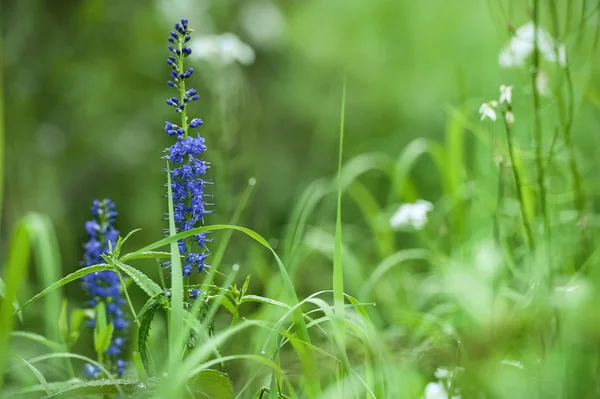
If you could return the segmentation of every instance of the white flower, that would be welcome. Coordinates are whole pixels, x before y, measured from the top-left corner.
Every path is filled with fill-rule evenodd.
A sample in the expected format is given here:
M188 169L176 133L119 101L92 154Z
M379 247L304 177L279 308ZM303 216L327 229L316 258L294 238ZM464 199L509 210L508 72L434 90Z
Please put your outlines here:
M444 368L437 368L434 374L435 377L440 380L445 379L451 376L451 372L448 370Z
M248 34L254 44L267 48L271 48L279 45L283 37L285 29L285 19L280 9L274 2L267 0L259 0L255 1L250 1L246 2L239 16L242 27Z
M515 119L514 115L512 111L507 111L505 115L505 120L508 127L512 127L515 121Z
M483 120L487 118L491 119L492 121L496 121L497 117L496 118L496 113L494 109L494 104L492 104L496 102L491 102L487 103L483 103L479 109L479 113L481 114L481 120Z
M424 200L418 200L413 204L409 203L401 205L391 218L390 221L390 226L393 228L400 228L410 226L418 230L422 229L427 224L427 214L433 209L433 205L429 202Z
M540 96L548 96L550 93L549 87L548 78L547 74L543 71L539 71L536 78L536 88Z
M542 56L549 62L557 62L562 66L566 66L566 50L565 46L554 39L550 33L543 29L538 27L536 31L534 23L530 21L517 29L515 35L504 48L499 55L499 65L506 68L522 66L527 58L534 52L534 45L537 32L537 46Z
M508 86L504 85L500 85L500 95L499 100L500 104L504 103L511 104L512 98L512 85Z
M255 59L255 53L252 47L241 41L238 36L232 33L226 33L219 35L211 35L192 39L188 45L192 50L192 57L196 59L206 60L220 62L226 65L238 62L243 65L249 65L253 63Z
M450 399L446 390L442 382L431 382L426 385L424 394L423 399ZM453 395L451 399L459 399L462 397L459 395Z

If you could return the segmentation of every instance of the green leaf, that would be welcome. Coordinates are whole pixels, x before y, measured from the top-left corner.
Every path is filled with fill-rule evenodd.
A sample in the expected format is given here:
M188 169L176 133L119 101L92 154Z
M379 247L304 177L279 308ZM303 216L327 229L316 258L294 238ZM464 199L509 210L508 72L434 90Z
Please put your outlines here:
M247 291L249 287L250 281L251 276L249 275L248 275L242 287L241 294L242 298L244 296Z
M128 254L123 256L118 260L125 262L132 260L143 259L168 259L172 256L170 252L150 251L145 252Z
M4 280L6 284L4 300L0 301L0 388L2 388L3 382L5 360L3 355L7 352L9 336L13 329L14 323L13 305L20 287L21 283L25 278L30 259L29 234L23 223L20 223L16 228L11 238L5 263L4 274Z
M77 308L71 312L70 323L70 327L68 347L72 347L78 340L80 335L81 324L82 325L85 318L85 310Z
M27 365L28 367L34 374L48 395L49 396L51 396L50 389L50 388L47 381L41 372L34 366L26 360L21 357L17 355L12 354L11 356L17 358Z
M68 344L69 338L69 329L67 320L67 316L68 308L66 299L64 299L62 303L60 315L58 321L59 330L61 341L66 344Z
M149 297L153 297L162 293L163 291L161 287L142 272L118 260L111 258L109 262L113 263L121 270L129 276L143 291L147 293Z
M247 295L242 298L241 303L248 302L256 302L266 304L274 305L288 310L292 307L282 302L273 299L255 295Z
M115 256L118 257L123 244L135 233L141 230L142 229L137 229L130 231L124 238L120 237L118 238L116 246L114 252Z
M181 256L177 242L177 240L170 241L171 263L171 304L169 316L168 340L169 346L169 369L172 369L181 360L182 352L182 347L178 345L177 337L183 326L184 315L183 314L183 279L181 261ZM170 240L177 236L176 231L174 217L174 209L172 192L171 175L168 162L167 163L168 210L169 218L169 226ZM145 250L152 250L148 248Z
M57 237L50 219L48 216L36 213L31 213L22 219L30 235L30 243L35 260L34 264L41 283L41 288L48 286L61 277L62 273L62 262ZM49 338L58 341L60 337L57 321L59 319L62 301L62 294L61 290L54 290L43 300L43 316L45 331L45 335Z
M114 327L112 323L109 323L98 335L95 341L95 348L98 353L106 353L111 344L112 336L114 331Z
M96 265L90 266L80 269L75 272L70 274L58 281L54 283L33 297L19 308L18 311L20 311L30 304L38 300L46 295L51 292L71 282L76 280L85 275L101 271L109 270L113 270L112 267L107 264L100 264Z
M152 321L156 313L157 312L166 305L166 299L163 293L149 299L139 313L138 318L140 324L138 335L138 349L143 367L148 375L154 375L155 371L154 366L151 361L147 344Z
M15 299L13 303L14 310L15 310L20 321L23 322L22 316L22 312L19 311L20 306L17 300ZM5 297L5 284L1 277L0 278L0 297L3 298Z
M194 377L192 387L194 393L199 397L205 397L213 399L230 399L234 398L234 393L233 386L227 374L214 370L203 370Z
M29 332L21 331L13 331L10 336L24 338L44 345L50 349L54 351L60 351L64 350L64 346L56 342L52 341L41 335Z

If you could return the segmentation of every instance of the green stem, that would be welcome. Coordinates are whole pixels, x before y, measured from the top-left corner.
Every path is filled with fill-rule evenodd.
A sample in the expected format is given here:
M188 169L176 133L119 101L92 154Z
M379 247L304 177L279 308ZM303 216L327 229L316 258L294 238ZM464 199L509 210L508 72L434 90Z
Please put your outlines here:
M511 133L511 129L505 119L505 128L508 147L510 159L512 167L513 174L515 181L516 189L519 201L522 215L523 223L531 250L534 251L535 249L535 243L531 226L527 217L525 203L523 194L522 189L522 183L519 171L517 167L515 159Z
M184 130L184 139L188 138L187 108L187 103L184 102L185 95L185 79L180 78L179 84L180 94L180 104L184 105L181 111L181 126ZM181 74L185 73L184 68L184 63L183 40L180 38L178 46L180 53L178 57L178 72ZM190 252L192 243L191 237L186 239L186 246L188 253ZM184 287L189 285L189 276L184 276L183 281ZM184 300L188 301L189 297L188 290L184 290ZM191 197L188 192L186 203L188 207L191 202ZM190 221L190 216L186 215L186 220ZM188 162L184 160L184 164Z
M140 327L140 323L138 319L137 315L135 311L127 289L124 281L119 270L115 267L115 272L117 273L121 286L123 287L123 291L130 308L132 315L133 316L135 321L138 326L138 328Z
M537 83L539 71L540 57L540 53L538 44L539 24L539 0L534 0L533 14L534 32L534 47L532 71L532 85L534 112L534 136L536 155L537 172L538 170L537 180L540 196L541 211L544 219L544 230L548 238L550 234L549 220L547 208L547 197L545 185L545 175L542 154L542 149L543 145L542 140L540 110L540 102L539 93L537 89Z

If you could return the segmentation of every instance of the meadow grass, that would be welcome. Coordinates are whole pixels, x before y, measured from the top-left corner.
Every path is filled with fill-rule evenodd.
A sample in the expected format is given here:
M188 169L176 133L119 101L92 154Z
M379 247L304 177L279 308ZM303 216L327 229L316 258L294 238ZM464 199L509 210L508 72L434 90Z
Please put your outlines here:
M531 55L513 88L513 99L487 102L493 120L481 121L475 107L447 106L444 140L416 137L394 156L385 151L359 154L347 160L344 156L347 98L354 86L348 77L339 82L339 139L337 173L310 182L292 207L279 247L253 229L238 225L253 198L256 180L241 188L229 224L208 225L177 233L170 172L166 174L169 235L137 249L131 248L131 233L123 235L99 263L65 275L56 232L48 215L26 213L12 229L5 252L0 283L0 397L229 398L592 398L600 395L600 318L595 306L600 295L597 201L598 183L594 175L596 159L588 159L577 148L577 129L583 123L596 124L592 118L578 123L577 115L585 106L600 109L597 91L571 67L570 56L561 65L559 43L565 41L568 55L586 39L580 34L568 41L572 26L559 31L564 10L566 25L576 18L570 2L563 7L549 0L548 14L554 39L554 62L543 59L542 31L534 28ZM96 348L85 353L104 353L114 331L99 316L93 338L80 332L88 315L64 294L64 288L88 274L109 270L117 273L123 286L131 323L126 347L130 364L124 377L115 377L101 359L77 353L78 347ZM178 241L212 231L216 248L211 266L196 284L183 276ZM414 172L425 165L434 171L440 197L431 200L433 209L398 225L394 221L400 207L422 200L423 189ZM233 235L248 241L246 265L224 263ZM542 67L553 70L551 93L543 95L538 83ZM312 293L298 292L303 279L316 279L322 289ZM101 369L98 379L85 379L80 370L86 362ZM4 148L2 88L0 79L0 162ZM540 24L540 1L534 0L531 16L535 27ZM202 288L204 299L189 303L188 289ZM38 293L27 298L20 290L28 284ZM385 186L384 196L372 186L375 179ZM581 30L588 19L584 6L580 18ZM171 268L163 274L160 262L169 260ZM347 221L345 209L351 209L357 218ZM160 281L152 277L159 262ZM510 13L498 2L502 15ZM35 324L35 332L23 329ZM493 82L494 89L506 82Z

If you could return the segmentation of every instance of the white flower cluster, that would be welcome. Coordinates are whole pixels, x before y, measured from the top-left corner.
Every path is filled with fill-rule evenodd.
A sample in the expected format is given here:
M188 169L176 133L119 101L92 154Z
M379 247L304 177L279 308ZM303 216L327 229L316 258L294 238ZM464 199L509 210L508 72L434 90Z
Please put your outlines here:
M424 395L422 399L461 399L461 395L457 394L450 396L446 388L450 386L451 381L453 377L453 373L445 368L439 368L435 371L434 376L439 380L435 382L431 382L426 385Z
M505 104L510 105L512 101L512 86L500 85L500 95L498 101L494 100L482 104L479 109L479 113L481 116L481 120L485 120L487 118L493 121L497 121L496 110L499 104ZM509 109L505 114L506 123L510 126L515 122L514 113Z
M514 36L504 48L499 55L499 66L507 68L522 66L526 60L534 51L536 40L536 32L537 34L537 46L543 58L550 62L557 62L562 66L566 66L566 50L565 46L553 38L552 35L542 28L536 28L532 20L517 29Z
M418 230L422 229L427 223L427 214L433 209L433 205L429 202L425 200L419 200L414 203L409 203L401 205L391 218L390 221L390 226L395 229L411 226Z

